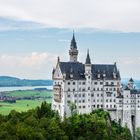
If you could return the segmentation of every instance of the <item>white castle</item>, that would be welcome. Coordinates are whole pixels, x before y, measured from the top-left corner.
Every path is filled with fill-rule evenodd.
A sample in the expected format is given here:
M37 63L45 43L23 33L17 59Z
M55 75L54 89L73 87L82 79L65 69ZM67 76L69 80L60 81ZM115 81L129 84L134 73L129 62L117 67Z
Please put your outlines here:
M134 134L136 128L140 126L140 91L136 90L134 86L134 82L132 78L129 81L128 85L124 88L121 84L121 80L120 73L117 68L116 63L110 65L110 64L104 65L106 64L91 64L90 56L88 51L86 59L85 64L78 62L78 52L74 34L72 39L69 52L70 60L67 62L61 62L59 58L58 59L56 67L53 71L52 75L53 79L53 96L52 109L58 111L61 117L67 116L71 115L70 103L75 104L77 112L80 114L89 113L97 109L103 109L109 112L112 120L119 122L123 126L127 126L131 131Z

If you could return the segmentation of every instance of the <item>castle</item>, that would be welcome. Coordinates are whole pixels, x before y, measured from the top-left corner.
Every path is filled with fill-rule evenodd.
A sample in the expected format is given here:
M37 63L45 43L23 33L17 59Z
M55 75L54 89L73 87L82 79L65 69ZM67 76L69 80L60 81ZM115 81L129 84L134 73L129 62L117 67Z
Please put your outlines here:
M127 86L122 86L121 81L120 72L118 71L116 63L112 64L92 64L90 58L89 51L87 52L87 56L84 64L79 62L78 61L78 51L76 42L74 34L73 35L70 46L69 55L70 58L68 62L60 62L59 56L56 67L53 71L52 75L53 81L53 96L52 109L58 111L61 117L67 116L71 116L71 111L70 104L73 103L76 107L76 111L80 114L89 113L97 109L103 109L109 112L112 120L119 122L123 126L127 125L127 126L131 131L134 134L136 128L140 126L140 91L136 90L134 86L134 82L131 77Z

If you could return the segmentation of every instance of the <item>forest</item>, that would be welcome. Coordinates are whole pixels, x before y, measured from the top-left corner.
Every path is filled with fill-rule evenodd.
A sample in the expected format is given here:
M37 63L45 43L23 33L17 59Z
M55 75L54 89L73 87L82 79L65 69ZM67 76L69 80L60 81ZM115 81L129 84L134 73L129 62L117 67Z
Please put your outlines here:
M72 113L72 116L67 118L65 116L63 120L59 117L58 113L51 110L51 104L46 103L48 102L43 102L40 107L35 107L37 108L29 110L26 112L22 112L20 113L14 110L13 110L7 115L0 115L0 139L5 140L130 140L132 139L131 134L128 128L127 127L123 127L110 119L109 113L102 110L96 110L89 114L78 115L77 113Z

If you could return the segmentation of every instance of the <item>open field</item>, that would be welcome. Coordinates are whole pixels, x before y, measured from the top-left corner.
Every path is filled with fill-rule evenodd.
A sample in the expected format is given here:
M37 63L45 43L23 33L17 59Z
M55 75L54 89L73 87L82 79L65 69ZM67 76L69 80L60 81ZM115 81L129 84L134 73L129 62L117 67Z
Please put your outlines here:
M31 100L17 100L16 103L10 103L0 102L0 114L6 115L10 113L9 112L12 110L15 110L21 112L26 111L30 109L37 108L35 107L40 106L43 101L48 101L46 102L51 103L52 99L51 96L52 98L52 92L50 91L45 91L47 90L43 91L29 90L30 91L26 90L28 91L12 91L9 93L7 94L6 92L6 95L20 98L29 97L40 97L39 99Z
M5 94L8 96L10 96L18 98L31 97L52 97L52 92L50 91L44 90L40 91L36 90L20 90L22 91L18 90L16 91L12 91Z

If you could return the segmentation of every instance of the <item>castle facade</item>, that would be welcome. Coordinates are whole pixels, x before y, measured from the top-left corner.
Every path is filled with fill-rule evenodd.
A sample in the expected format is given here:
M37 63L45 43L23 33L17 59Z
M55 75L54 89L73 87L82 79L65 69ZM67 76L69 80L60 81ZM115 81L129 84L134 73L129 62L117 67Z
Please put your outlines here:
M72 111L70 105L75 105L76 112L80 114L89 113L97 109L103 109L109 112L112 120L119 122L123 126L127 125L127 126L131 131L133 133L137 127L140 127L140 91L136 90L134 86L134 82L132 78L129 81L127 86L122 86L120 73L117 67L116 63L112 64L92 64L88 50L87 55L85 63L78 62L78 51L76 42L74 34L73 35L70 47L69 53L69 57L70 57L68 62L61 62L59 58L58 59L56 67L53 71L52 75L53 81L53 96L52 109L58 111L61 117L67 116L71 116Z

